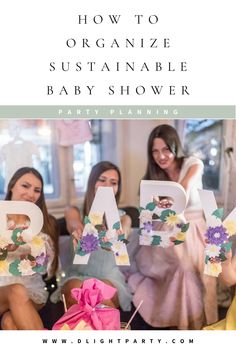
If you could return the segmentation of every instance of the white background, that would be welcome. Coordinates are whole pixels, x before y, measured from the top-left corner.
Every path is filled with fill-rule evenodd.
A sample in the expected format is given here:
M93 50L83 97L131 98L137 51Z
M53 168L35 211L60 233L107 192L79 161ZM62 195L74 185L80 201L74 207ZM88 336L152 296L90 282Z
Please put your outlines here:
M30 350L36 354L49 353L79 353L83 352L88 353L102 353L104 354L111 353L115 354L120 353L131 353L136 352L154 354L158 353L167 354L165 353L195 354L211 352L223 353L227 349L233 350L235 342L235 331L136 331L67 331L0 331L0 338L1 346L10 353L14 352L10 349L15 348L19 352ZM42 344L42 339L48 339L48 344ZM112 344L107 343L109 339L114 339ZM61 339L67 339L66 343L61 343ZM57 343L52 343L52 339L57 339ZM79 338L82 343L77 343ZM115 341L120 340L120 345ZM188 342L193 339L193 344ZM100 340L105 341L100 344ZM152 345L150 339L153 340ZM137 344L133 342L136 340ZM142 340L146 341L142 343Z
M137 0L133 1L123 0L114 2L105 0L97 1L82 1L42 0L37 2L29 0L1 1L0 22L1 54L0 61L0 105L56 105L60 104L79 105L107 105L111 104L154 105L168 104L189 105L235 105L235 20L234 1L201 0L195 1L183 0L143 1ZM72 66L76 62L96 61L99 65L105 62L129 61L153 63L157 61L165 62L170 61L175 62L188 61L188 72L127 72L123 71L117 72L85 71L77 72L73 69L68 72L49 72L50 61L56 61L59 66L62 61L70 61ZM79 43L82 38L87 38L91 41L103 37L108 44L115 38L120 41L124 38L170 38L171 48L167 49L159 48L133 49L117 48L95 48L83 49L80 45L72 49L67 48L65 43L68 38L75 38ZM158 96L153 94L150 85L163 85L163 93ZM119 24L111 24L108 14L121 14ZM120 85L130 86L130 95L120 95ZM78 25L78 14L86 15L89 23ZM188 85L190 96L179 94L181 85ZM176 95L171 97L166 89L170 85L176 85ZM136 95L135 88L140 85L145 86L145 95ZM157 24L151 24L147 21L150 15L157 15L159 20ZM135 13L144 15L142 24L137 25L134 17ZM95 15L100 15L104 18L102 24L95 24L92 20ZM54 94L47 97L47 85L54 85ZM115 95L108 96L108 85L115 85ZM81 94L76 96L72 93L75 85L81 86ZM67 88L69 95L58 95L63 85ZM90 97L85 85L94 85L93 93Z
M200 0L196 1L184 0L142 1L138 0L98 1L43 0L39 1L25 0L1 0L0 17L0 41L1 45L0 66L0 105L107 105L111 104L126 105L162 105L166 104L189 105L235 105L235 20L234 1ZM187 61L189 69L187 73L152 73L138 72L132 73L120 72L116 73L86 72L49 72L49 61L67 61L71 62L91 60L101 63L105 61L164 61L169 59L173 61ZM235 345L235 332L204 332L190 331L186 334L160 331L154 331L157 338L178 338L182 336L196 339L194 345L185 345L175 344L155 346L91 346L82 348L90 352L94 351L115 352L130 351L137 348L155 353L160 349L163 353L172 351L176 353L196 353L215 350L222 351ZM172 47L168 50L158 49L134 50L98 49L84 50L78 47L70 51L64 43L69 37L94 39L103 37L108 41L113 38L154 37L170 37ZM45 331L45 335L37 332L0 332L0 340L2 347L10 349L29 348L35 352L65 352L70 349L77 351L80 347L67 345L63 346L40 345L41 337L51 338L55 333ZM129 85L133 87L143 84L147 88L151 85L188 84L191 92L190 96L170 96L166 94L155 96L151 94L140 96L133 94L126 96L108 96L104 88L113 83L117 85ZM109 14L121 14L119 25L112 25L104 20L103 24L97 25L90 22L86 25L77 25L78 14L86 14L90 18L100 14L105 20ZM63 84L67 87L78 85L82 87L82 94L78 96L71 95L65 96L46 96L46 86L52 84L60 88ZM146 19L155 13L159 18L158 25L151 25L147 22L137 26L134 21L134 14L143 14ZM96 85L96 93L89 97L83 88L89 84ZM130 335L136 338L149 335L140 331ZM65 335L60 332L56 337L60 338Z

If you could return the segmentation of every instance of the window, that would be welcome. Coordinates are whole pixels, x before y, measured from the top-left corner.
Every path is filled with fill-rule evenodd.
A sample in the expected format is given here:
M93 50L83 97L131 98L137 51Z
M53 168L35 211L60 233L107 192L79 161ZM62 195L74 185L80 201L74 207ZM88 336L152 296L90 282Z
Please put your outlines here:
M98 162L104 160L108 160L116 163L116 155L117 153L115 149L116 145L116 139L115 135L116 127L116 122L108 120L91 120L90 123L93 136L92 140L86 142L82 144L78 144L73 146L73 163L74 179L75 187L77 195L82 196L86 190L88 177L90 173L92 166Z
M82 144L77 144L73 146L73 162L74 180L76 192L79 196L85 193L87 184L88 177L90 173L92 166L101 160L101 151L100 147L101 141L101 121L97 120L93 120L95 121L91 121L91 128L93 136L92 140L86 142Z
M45 120L16 120L13 119L9 120L0 120L0 190L1 198L5 198L4 197L9 180L18 168L26 166L35 167L42 175L44 182L44 190L47 198L56 198L59 194L59 183L55 177L58 175L58 161L55 144L52 143L55 141L54 133L54 129L52 129L52 122Z
M184 148L187 153L198 157L204 162L203 187L205 189L219 191L220 187L220 176L222 153L223 129L223 120L205 119L200 120L196 119L194 120L177 121L176 126L178 130L182 136L184 143Z

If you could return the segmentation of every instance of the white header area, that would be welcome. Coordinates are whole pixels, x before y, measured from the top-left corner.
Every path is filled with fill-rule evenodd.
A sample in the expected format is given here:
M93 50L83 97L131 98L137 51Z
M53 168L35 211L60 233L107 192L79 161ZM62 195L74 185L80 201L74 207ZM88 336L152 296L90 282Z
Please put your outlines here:
M142 0L128 1L122 0L115 2L103 0L99 1L79 1L43 0L39 2L28 0L4 1L1 7L0 20L1 53L0 62L0 89L1 105L123 105L171 105L235 105L235 40L234 1L210 1L200 0L196 2L186 0L140 1Z

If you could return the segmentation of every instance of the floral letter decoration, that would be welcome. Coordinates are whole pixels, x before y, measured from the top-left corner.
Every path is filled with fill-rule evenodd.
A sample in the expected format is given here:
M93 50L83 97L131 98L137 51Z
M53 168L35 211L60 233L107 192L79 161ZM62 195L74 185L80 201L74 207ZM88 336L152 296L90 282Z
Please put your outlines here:
M102 223L103 214L100 214L100 219L98 222L98 213L91 213L89 218L87 215L84 220L85 227L84 228L82 238L78 242L76 253L78 255L83 256L99 249L102 248L108 251L113 251L116 257L117 263L120 265L125 264L129 264L129 260L127 254L125 246L128 242L121 228L120 222L118 221L113 225L112 230L106 230ZM95 222L96 224L92 223Z
M42 214L40 209L32 203L26 202L22 202L2 201L0 204L0 217L1 221L0 232L0 276L19 276L32 275L30 274L45 272L47 258L46 254L44 238L40 231L42 227ZM29 215L31 223L29 228L26 226L18 227L12 226L4 229L4 220L6 224L6 214L15 214L20 214ZM35 236L32 232L36 232L39 233ZM29 213L29 207L31 210Z
M212 226L208 226L205 236L206 237L205 258L205 264L204 273L208 275L215 276L217 277L220 274L222 270L221 262L225 261L227 259L226 255L230 250L233 243L229 241L229 237L235 233L236 233L236 222L233 220L227 220L222 223L223 209L216 209L211 215L216 219Z
M140 243L142 245L155 246L168 247L174 245L178 245L184 242L186 233L189 227L189 223L184 223L179 215L177 215L175 211L170 209L163 210L159 215L153 212L157 205L153 202L151 202L146 205L146 208L139 207L140 217L140 229L139 227ZM159 221L159 232L158 229L158 223Z
M222 270L221 262L225 261L227 258L227 252L229 252L231 248L232 243L228 238L236 233L236 207L222 222L223 214L223 208L217 208L216 200L212 191L204 190L199 190L199 193L207 224L207 229L205 235L206 246L205 247L205 262L204 273L208 275L218 277Z
M102 249L113 252L114 254L117 265L130 265L126 245L128 242L121 228L118 209L116 203L113 190L111 187L99 187L96 193L89 215L84 217L84 227L82 237L78 242L77 248L75 252L74 264L87 264L90 254L95 251ZM107 228L104 226L103 219L105 213Z
M186 203L186 195L185 191L181 185L177 183L169 181L150 181L142 180L140 188L140 206L139 210L140 214L139 218L140 220L140 225L139 232L141 245L154 246L158 246L166 248L171 246L178 245L184 242L186 233L189 227L189 225L181 214L184 210ZM155 203L150 201L155 196L165 196L173 198L174 201L171 209L165 209L161 208Z

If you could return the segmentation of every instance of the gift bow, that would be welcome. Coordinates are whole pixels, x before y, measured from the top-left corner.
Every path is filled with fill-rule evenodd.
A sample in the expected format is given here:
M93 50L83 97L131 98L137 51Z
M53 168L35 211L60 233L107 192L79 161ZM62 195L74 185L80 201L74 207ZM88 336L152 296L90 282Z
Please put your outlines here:
M115 295L116 291L116 289L109 285L97 279L93 278L84 281L81 288L75 288L71 290L72 297L82 306L88 305L94 307L99 304L104 300L106 300L110 299Z
M109 285L95 278L91 278L84 281L81 288L75 288L71 290L72 297L77 301L81 311L83 311L89 316L96 327L101 327L102 323L96 311L100 306L103 300L111 299L116 293L116 289Z
M71 306L65 314L54 324L53 329L95 329L100 330L107 329L107 323L110 322L111 316L113 321L114 319L115 328L108 328L111 329L118 329L119 325L117 325L116 318L119 322L118 316L113 311L119 311L113 308L112 314L110 308L102 305L102 300L107 300L112 298L116 292L116 289L111 286L106 284L98 279L91 278L84 281L81 288L75 288L70 291L73 297L78 303Z

